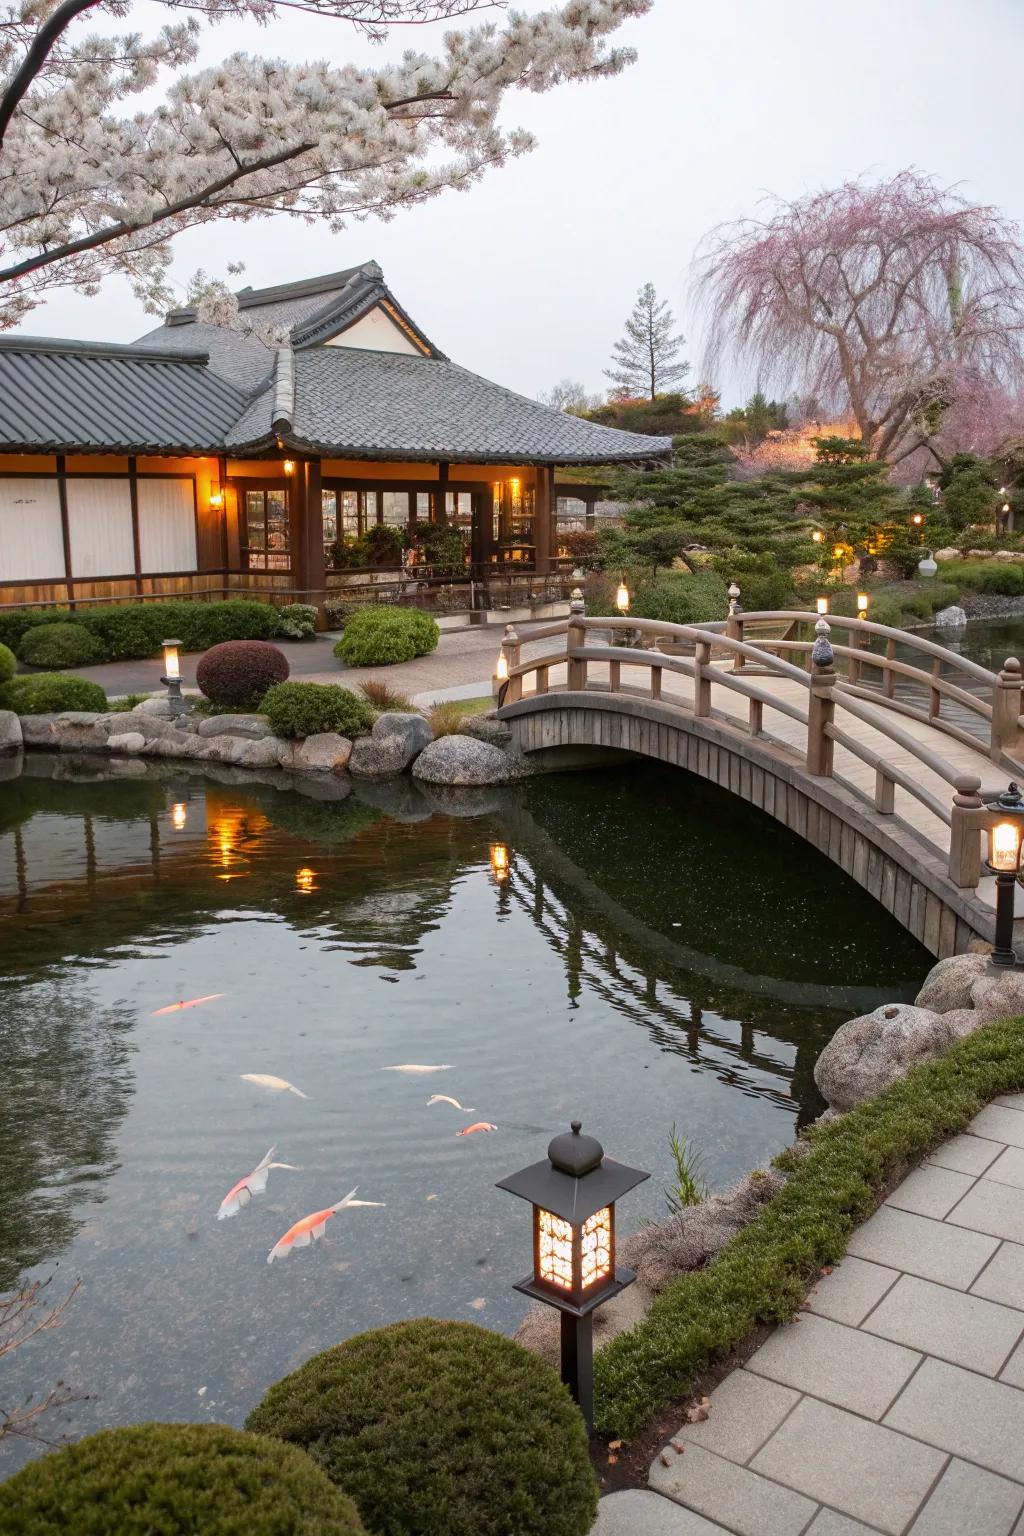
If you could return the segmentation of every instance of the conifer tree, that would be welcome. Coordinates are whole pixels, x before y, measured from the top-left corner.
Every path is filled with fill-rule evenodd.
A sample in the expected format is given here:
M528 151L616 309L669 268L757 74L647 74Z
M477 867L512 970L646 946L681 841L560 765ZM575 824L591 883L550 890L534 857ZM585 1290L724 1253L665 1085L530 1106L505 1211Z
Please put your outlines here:
M676 360L685 338L675 333L675 321L666 301L659 301L654 285L648 282L639 290L636 303L626 322L624 335L613 346L613 366L603 371L612 382L614 394L627 398L646 396L653 401L657 396L678 385L690 368L688 362Z

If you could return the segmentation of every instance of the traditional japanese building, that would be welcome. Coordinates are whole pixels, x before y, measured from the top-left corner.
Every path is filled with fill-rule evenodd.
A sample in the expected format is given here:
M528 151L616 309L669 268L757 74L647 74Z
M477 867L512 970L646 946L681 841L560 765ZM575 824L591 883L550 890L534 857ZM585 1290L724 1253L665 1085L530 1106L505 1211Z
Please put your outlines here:
M424 523L446 523L464 530L466 575L481 581L508 571L549 572L557 558L556 504L560 494L586 509L599 493L597 484L559 483L559 467L640 463L668 456L671 441L608 429L540 405L453 363L428 339L386 286L381 269L373 262L338 273L237 295L242 319L266 335L203 323L191 308L171 312L160 326L129 346L10 335L0 337L0 604L66 602L158 595L251 595L320 603L374 527L392 527L407 536Z

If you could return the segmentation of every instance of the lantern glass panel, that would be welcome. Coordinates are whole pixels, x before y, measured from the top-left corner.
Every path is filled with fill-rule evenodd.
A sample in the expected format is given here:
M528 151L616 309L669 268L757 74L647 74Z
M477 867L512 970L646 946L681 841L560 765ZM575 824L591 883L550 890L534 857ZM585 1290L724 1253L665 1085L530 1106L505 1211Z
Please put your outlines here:
M990 846L990 862L993 869L1003 872L1012 873L1017 872L1020 856L1021 824L1015 820L996 823L991 829Z
M611 1271L611 1259L612 1237L610 1207L604 1207L589 1218L582 1227L581 1240L581 1251L582 1285L584 1289L607 1277Z
M539 1279L570 1293L573 1288L573 1231L572 1224L537 1206Z
M165 676L169 679L180 679L180 669L177 642L163 641Z

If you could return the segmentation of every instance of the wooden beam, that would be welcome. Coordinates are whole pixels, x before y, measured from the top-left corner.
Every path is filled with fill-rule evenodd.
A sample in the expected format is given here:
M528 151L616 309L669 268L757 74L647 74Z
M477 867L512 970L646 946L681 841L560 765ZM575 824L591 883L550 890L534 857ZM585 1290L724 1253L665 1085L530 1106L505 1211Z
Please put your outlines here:
M65 581L68 604L73 612L75 609L74 590L66 475L66 460L64 455L56 455L56 470L65 570Z
M535 572L546 575L551 569L551 555L554 539L553 527L555 510L554 481L554 466L537 466L536 474L534 517Z
M135 586L136 594L142 595L142 569L138 498L137 459L129 455L128 462L129 488L132 530Z

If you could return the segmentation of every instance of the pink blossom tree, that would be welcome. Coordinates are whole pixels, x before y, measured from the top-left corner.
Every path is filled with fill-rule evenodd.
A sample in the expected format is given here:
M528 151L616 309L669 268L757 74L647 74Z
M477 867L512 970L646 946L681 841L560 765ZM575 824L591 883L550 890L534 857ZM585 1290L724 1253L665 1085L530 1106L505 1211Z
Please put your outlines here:
M829 413L852 416L873 457L896 462L922 448L941 463L943 426L958 403L980 398L987 390L1011 391L1024 377L1024 256L1020 230L992 208L975 204L909 169L879 185L856 181L791 202L775 201L765 217L720 227L708 236L698 256L700 291L709 315L708 364L727 356L756 365L759 381L812 394Z
M55 286L92 293L110 272L125 274L149 308L159 311L173 301L166 279L173 237L185 229L217 220L246 221L278 214L310 222L322 218L335 230L372 214L385 218L451 188L466 188L494 166L533 147L529 134L498 124L499 109L508 90L547 91L567 81L615 74L635 57L630 49L609 47L607 39L626 19L647 13L653 0L573 0L540 13L503 12L503 21L447 32L437 57L411 49L380 69L318 61L301 65L239 52L213 68L183 73L196 58L202 26L233 15L267 25L292 8L349 22L380 38L392 27L452 18L477 8L483 0L160 0L173 18L148 37L136 32L113 36L79 31L84 16L124 16L128 0L5 0L0 13L0 330L18 323ZM163 83L168 88L156 107L127 111L132 96Z

